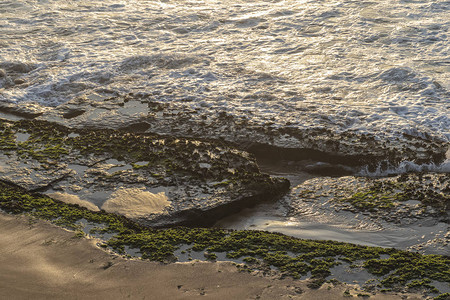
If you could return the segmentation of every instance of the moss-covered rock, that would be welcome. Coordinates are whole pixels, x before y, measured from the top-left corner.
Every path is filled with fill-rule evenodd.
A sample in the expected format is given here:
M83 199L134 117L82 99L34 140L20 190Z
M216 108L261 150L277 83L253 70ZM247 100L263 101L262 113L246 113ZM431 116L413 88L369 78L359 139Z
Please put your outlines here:
M139 134L115 130L71 129L50 122L33 120L10 121L0 120L0 155L3 157L0 170L0 178L17 184L29 190L45 192L61 200L68 199L73 202L80 203L87 201L101 208L126 215L149 226L161 226L196 223L207 224L212 222L217 218L240 208L241 206L276 197L287 191L289 184L287 180L273 178L260 172L253 158L247 153L217 143L147 134Z
M442 173L409 173L393 177L385 178L371 178L350 176L337 178L319 178L308 181L294 188L291 205L293 215L300 212L301 203L308 202L320 201L333 207L337 210L344 210L356 213L361 212L368 212L371 219L381 219L391 222L399 222L406 225L424 218L432 218L434 222L441 222L450 223L450 174Z

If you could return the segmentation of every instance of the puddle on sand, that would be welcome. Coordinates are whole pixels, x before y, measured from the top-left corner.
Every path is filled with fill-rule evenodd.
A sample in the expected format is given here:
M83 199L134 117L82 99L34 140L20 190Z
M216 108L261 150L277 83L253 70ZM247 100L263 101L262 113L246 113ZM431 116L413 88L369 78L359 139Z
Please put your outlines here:
M311 209L305 209L305 213L291 217L287 217L292 195L288 194L276 203L263 203L251 208L243 209L240 213L220 219L214 226L219 228L261 230L281 233L303 239L332 240L370 246L391 247L416 250L426 253L441 254L448 254L448 246L443 243L439 243L422 247L433 240L440 239L445 240L445 235L449 229L448 225L444 223L429 222L425 219L408 226L402 226L385 222L374 223L370 218L361 214L355 214L348 212L335 212L334 209L322 211L315 208L315 203L303 203ZM274 176L282 176L288 178L291 182L291 188L311 178L316 177L299 169L297 164L285 164L277 167L263 163L260 170ZM411 201L408 205L415 205L417 202Z
M138 248L133 248L129 246L125 245L124 248L124 253L131 256L132 257L138 257L138 258L142 257L142 254Z
M351 214L345 217L340 216L335 218L328 216L329 220L325 221L324 215L317 216L318 221L311 215L306 216L286 217L286 208L280 203L274 203L270 204L263 204L250 208L244 209L238 214L221 219L214 226L219 228L259 230L263 230L273 232L277 232L303 239L326 240L332 240L370 246L391 247L405 249L410 248L416 248L420 245L437 238L443 238L448 230L448 225L444 223L439 223L428 226L421 224L406 226L398 226L386 223L379 230L365 229L371 227L357 227L353 225L350 219L346 222L345 218L351 218ZM445 254L449 249L444 245L433 247L428 247L422 249L426 253Z
M188 262L193 260L208 261L207 256L206 258L204 254L208 252L204 250L202 251L198 251L190 250L190 248L194 245L190 244L192 245L184 245L180 246L180 248L174 251L174 256L177 257L177 261L180 262ZM217 256L216 260L219 261L227 261L234 262L240 264L244 263L243 257L239 258L230 258L226 257L226 253L224 252L213 252Z
M328 240L332 240L370 246L391 247L405 249L409 248L414 249L421 249L420 245L424 244L436 238L445 239L445 235L448 231L448 225L444 223L438 223L431 226L426 226L423 224L418 224L407 226L397 226L393 224L384 223L381 230L373 230L361 229L351 225L351 221L346 222L341 218L331 219L324 223L324 215L318 216L321 222L315 221L311 215L306 216L286 217L285 214L286 208L279 204L262 204L255 207L242 210L239 214L227 217L218 221L214 226L221 228L239 229L262 230L273 232L277 232L303 239ZM420 250L426 253L441 254L448 254L448 247L443 244L424 248Z
M349 263L340 261L342 263L330 269L331 275L327 278L338 278L342 282L350 284L358 284L362 286L365 283L371 280L376 280L377 277L369 273L366 269L358 267L351 268ZM358 263L353 263L356 264Z
M92 229L104 229L105 225L104 224L100 224L88 221L84 218L79 220L75 223L75 225L81 226L82 231L87 235L89 235L95 238L97 238L105 241L110 239L111 238L116 235L116 233L106 232L91 232Z

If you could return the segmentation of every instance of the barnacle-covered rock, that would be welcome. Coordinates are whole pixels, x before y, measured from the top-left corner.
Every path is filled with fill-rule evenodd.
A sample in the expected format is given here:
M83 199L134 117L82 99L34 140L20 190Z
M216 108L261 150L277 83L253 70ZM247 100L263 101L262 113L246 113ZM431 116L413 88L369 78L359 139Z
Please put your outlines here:
M394 167L403 161L410 161L419 164L430 163L439 164L445 160L445 154L450 146L448 141L430 131L415 131L399 133L375 132L365 132L355 131L350 128L336 128L330 125L314 125L315 116L311 116L311 124L295 124L288 121L284 124L275 123L269 120L260 120L251 113L238 115L216 110L212 107L192 108L180 102L163 103L155 101L150 95L129 94L124 96L113 95L109 98L99 100L83 98L76 98L51 110L46 110L39 119L47 120L71 127L112 128L195 138L207 138L226 141L250 152L272 152L270 155L282 152L283 157L290 159L319 158L323 161L329 161L358 166L369 165L372 169L384 163L387 167Z

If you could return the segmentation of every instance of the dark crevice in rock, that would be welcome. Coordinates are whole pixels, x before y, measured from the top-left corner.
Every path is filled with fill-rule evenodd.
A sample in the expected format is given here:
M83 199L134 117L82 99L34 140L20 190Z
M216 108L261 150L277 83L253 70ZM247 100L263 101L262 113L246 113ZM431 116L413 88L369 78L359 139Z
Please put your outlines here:
M305 160L321 161L336 164L342 164L350 166L361 166L370 163L378 162L384 158L370 155L366 156L361 155L347 156L343 156L312 149L290 148L281 148L274 146L265 144L253 143L245 149L245 150L253 154L258 158L276 160L290 160L294 161Z
M314 172L321 174L338 176L352 174L352 170L337 165L352 167L367 166L374 169L383 164L393 167L404 161L410 161L419 164L438 164L444 160L449 144L446 139L425 130L413 135L401 131L381 135L377 132L366 133L349 130L343 130L333 127L286 123L277 125L270 121L258 123L244 116L234 115L214 109L197 109L181 104L157 102L151 95L130 94L122 96L114 96L101 101L82 99L74 99L54 110L49 110L39 118L63 124L70 128L117 129L132 132L156 133L160 135L194 139L216 141L260 155L272 156L276 159L292 160L296 161L308 159L314 161L329 163L334 167L323 166ZM62 116L74 109L85 110L83 116L67 119Z
M248 143L234 146L238 148L253 154L258 161L265 161L273 163L279 161L309 161L314 162L304 169L309 173L324 176L340 176L353 175L360 171L362 167L367 167L368 172L375 172L375 170L386 170L389 168L394 168L404 161L397 157L390 157L370 155L342 155L320 151L313 149L291 148L282 148L266 144L254 143ZM419 159L412 161L418 165L422 164L431 163L438 165L445 161L445 153L436 153L431 155L429 160L424 161Z
M78 110L74 109L76 110L70 110L64 113L63 116L66 119L71 119L77 117L81 115L86 112L83 110Z
M143 133L147 131L150 127L150 124L146 122L138 122L140 123L135 123L119 129L121 129L122 130L137 133Z

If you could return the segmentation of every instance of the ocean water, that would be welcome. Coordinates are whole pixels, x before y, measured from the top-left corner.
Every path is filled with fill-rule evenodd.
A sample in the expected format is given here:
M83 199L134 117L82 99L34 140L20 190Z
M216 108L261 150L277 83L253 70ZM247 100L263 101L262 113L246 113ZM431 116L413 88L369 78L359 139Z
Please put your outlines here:
M259 124L269 124L273 127L294 126L300 128L329 128L336 132L349 131L373 134L381 139L400 137L404 134L450 141L450 46L449 39L450 1L400 0L359 1L342 0L230 1L141 1L77 0L67 1L45 0L3 0L0 4L0 101L16 103L31 102L52 108L82 95L92 100L105 95L123 95L131 92L149 94L155 101L180 103L192 109L222 111L238 116L244 115Z

